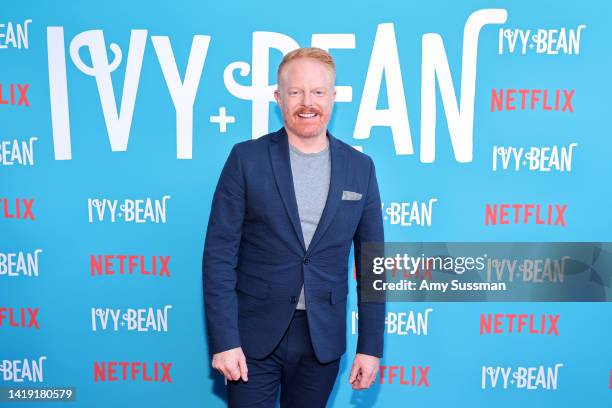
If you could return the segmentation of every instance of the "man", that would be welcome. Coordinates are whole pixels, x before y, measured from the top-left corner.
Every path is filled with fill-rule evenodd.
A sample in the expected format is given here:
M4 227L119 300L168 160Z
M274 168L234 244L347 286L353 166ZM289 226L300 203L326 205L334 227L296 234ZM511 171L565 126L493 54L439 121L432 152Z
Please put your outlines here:
M360 294L361 276L360 254L363 242L384 242L380 199L373 161L369 157L332 136L327 130L335 98L335 65L329 53L317 48L301 48L286 54L278 69L278 89L273 93L283 115L284 128L259 138L239 143L233 147L223 169L214 194L204 250L203 271L206 316L213 366L228 379L228 402L230 406L273 407L280 384L282 407L324 407L338 373L340 359L346 348L346 302L348 291L348 258L352 242L356 247L359 322L357 351L349 377L353 389L367 389L374 382L382 355L385 309L385 302L364 302Z

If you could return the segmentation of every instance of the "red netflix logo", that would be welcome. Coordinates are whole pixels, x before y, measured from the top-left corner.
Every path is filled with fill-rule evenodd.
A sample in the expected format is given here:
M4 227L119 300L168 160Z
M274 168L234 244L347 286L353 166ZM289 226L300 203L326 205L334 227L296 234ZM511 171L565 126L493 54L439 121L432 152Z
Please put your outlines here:
M502 225L515 224L558 225L566 228L566 223L564 218L564 214L567 209L567 205L550 204L545 207L539 204L486 204L485 225L494 225L498 224Z
M532 314L481 314L480 319L480 334L501 334L505 333L534 334L559 335L558 326L560 315L544 314L537 318Z
M549 94L549 90L533 89L508 89L505 91L500 88L499 93L493 88L491 99L491 112L498 111L513 111L517 109L525 110L528 109L532 110L536 109L546 111L574 112L572 104L572 99L576 90L561 90L557 89ZM520 100L520 105L515 104L517 98Z
M401 366L387 366L381 365L379 368L379 384L387 383L389 384L398 383L401 385L408 385L422 387L429 387L430 385L427 377L430 367L416 366L407 367Z
M38 307L34 308L21 308L17 309L13 308L0 307L0 327L5 326L5 321L8 317L8 326L13 327L33 328L40 329L37 319Z
M165 382L172 383L170 372L172 363L155 362L149 365L145 362L127 362L123 361L119 362L113 361L111 362L94 362L94 382L103 381L101 382L126 381L135 381L139 380L147 382Z
M35 220L32 210L34 199L21 199L17 198L13 200L10 200L6 198L0 198L0 205L2 208L2 213L3 217L8 219L12 218L21 219L28 219Z
M136 274L154 276L163 276L170 277L169 264L170 256L155 256L145 259L145 256L139 255L90 255L90 270L91 276L102 275L113 275L118 274L122 275L129 274L129 275Z
M0 84L0 105L10 105L23 106L30 107L29 101L27 97L27 92L30 84L14 84L12 83L7 86Z

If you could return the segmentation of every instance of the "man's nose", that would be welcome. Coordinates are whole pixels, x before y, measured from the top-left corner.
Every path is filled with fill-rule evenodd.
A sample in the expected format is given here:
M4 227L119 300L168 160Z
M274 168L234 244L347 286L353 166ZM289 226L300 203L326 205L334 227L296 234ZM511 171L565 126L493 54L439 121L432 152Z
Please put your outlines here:
M302 104L305 106L311 106L312 104L312 97L310 93L311 92L304 92L303 97Z

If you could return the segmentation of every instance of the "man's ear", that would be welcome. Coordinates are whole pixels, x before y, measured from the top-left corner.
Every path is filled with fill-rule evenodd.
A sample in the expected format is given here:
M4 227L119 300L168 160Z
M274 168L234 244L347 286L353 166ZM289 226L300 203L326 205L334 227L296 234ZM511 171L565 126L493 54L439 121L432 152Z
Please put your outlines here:
M280 93L278 89L278 87L274 92L274 97L276 101L279 106L281 105L280 97Z

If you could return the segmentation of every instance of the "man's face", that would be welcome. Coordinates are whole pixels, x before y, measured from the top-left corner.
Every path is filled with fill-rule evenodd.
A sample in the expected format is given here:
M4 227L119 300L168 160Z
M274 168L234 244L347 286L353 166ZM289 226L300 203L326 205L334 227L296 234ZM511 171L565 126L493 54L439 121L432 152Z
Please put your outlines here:
M279 79L278 89L273 94L282 111L284 122L288 131L299 137L308 138L317 136L325 133L330 119L336 94L335 88L333 84L333 74L323 63L311 58L300 58L290 62L284 66Z

